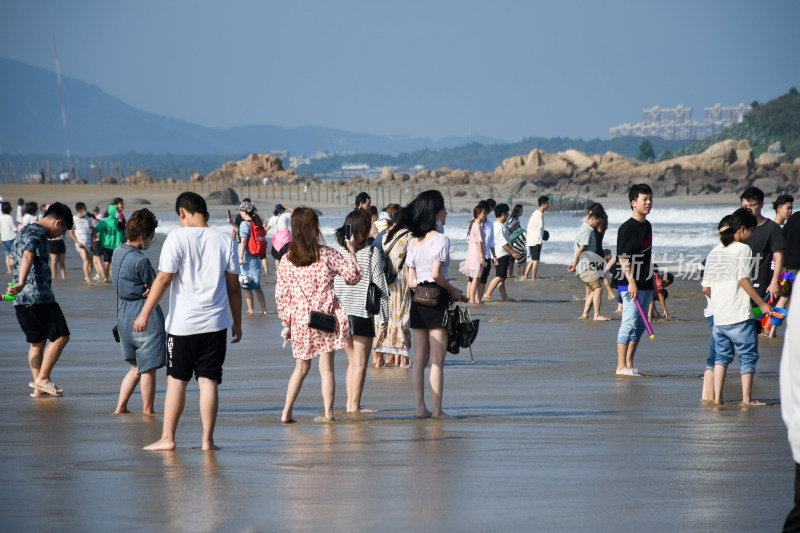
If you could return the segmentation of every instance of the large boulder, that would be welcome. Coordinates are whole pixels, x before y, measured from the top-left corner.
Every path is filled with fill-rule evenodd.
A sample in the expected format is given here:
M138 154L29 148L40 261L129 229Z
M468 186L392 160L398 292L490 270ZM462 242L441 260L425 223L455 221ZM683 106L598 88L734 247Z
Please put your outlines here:
M757 179L753 182L753 186L754 186L762 190L765 195L770 195L775 194L778 190L778 180L773 177L765 177Z
M233 189L225 187L210 193L206 196L206 202L210 205L234 205L239 204L240 201L238 196Z
M732 179L741 181L746 179L749 174L751 169L746 162L740 161L736 161L727 168L726 173L727 176Z
M579 174L597 166L594 160L584 153L573 149L570 149L561 154L561 158L573 167L575 174Z
M765 152L758 157L755 161L756 165L764 169L769 170L773 169L777 167L782 163L788 161L788 156L784 153L775 153Z
M736 140L726 140L715 144L699 155L699 167L709 171L713 174L723 174L727 165L734 163L737 157L736 150L740 142Z
M559 182L559 181L572 175L572 169L566 161L562 159L557 159L542 166L537 169L534 178L536 182L544 186L553 185Z
M540 166L544 165L544 157L545 153L537 148L531 151L527 156L524 163L525 167L529 170L534 170Z
M522 156L518 155L503 160L502 165L496 169L496 172L512 173L516 173L525 166L525 161Z

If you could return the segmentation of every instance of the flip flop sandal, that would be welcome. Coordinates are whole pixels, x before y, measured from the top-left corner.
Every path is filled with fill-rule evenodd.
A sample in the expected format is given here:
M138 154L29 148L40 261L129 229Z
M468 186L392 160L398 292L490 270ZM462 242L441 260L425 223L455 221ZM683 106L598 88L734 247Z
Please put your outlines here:
M34 382L30 382L29 386L41 392L53 396L60 397L64 394L57 391L59 390L51 380L47 385L42 386Z

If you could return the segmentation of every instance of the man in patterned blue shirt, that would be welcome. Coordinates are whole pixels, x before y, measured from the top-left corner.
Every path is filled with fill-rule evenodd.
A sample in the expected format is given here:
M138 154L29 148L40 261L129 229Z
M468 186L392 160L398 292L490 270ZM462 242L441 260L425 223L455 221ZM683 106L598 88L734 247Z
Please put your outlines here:
M11 256L13 261L14 283L8 289L8 294L16 296L15 309L18 321L30 345L28 357L33 379L28 385L35 390L32 396L46 395L61 396L64 392L51 381L50 374L68 341L70 333L66 321L51 289L52 275L49 264L48 238L59 238L73 227L73 216L68 206L57 202L49 206L42 219L26 226L20 230L12 246Z

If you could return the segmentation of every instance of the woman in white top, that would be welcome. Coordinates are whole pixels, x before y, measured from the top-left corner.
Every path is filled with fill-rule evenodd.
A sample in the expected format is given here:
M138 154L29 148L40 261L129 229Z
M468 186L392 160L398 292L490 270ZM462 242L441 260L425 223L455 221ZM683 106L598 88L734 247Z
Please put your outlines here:
M38 219L37 213L38 209L36 202L27 202L23 209L23 214L19 221L19 225L18 230L20 230L25 226L32 223L36 222Z
M449 253L450 243L447 236L437 231L437 222L444 226L447 212L442 194L436 190L428 190L421 193L401 211L400 218L401 224L410 229L413 236L407 250L408 283L410 288L426 287L440 289L438 303L433 307L421 305L412 299L410 314L410 326L413 331L414 352L415 356L412 373L412 382L416 405L416 418L453 418L442 411L443 384L443 369L449 335L442 326L444 315L450 302L467 302L461 291L448 282L447 273L450 257ZM431 366L429 378L433 405L431 412L427 410L424 395L424 371L430 360Z
M17 233L17 228L16 223L11 215L12 205L8 202L3 201L2 204L2 215L0 215L0 239L3 243L6 255L6 262L8 274L13 274L13 261L10 255L12 245Z

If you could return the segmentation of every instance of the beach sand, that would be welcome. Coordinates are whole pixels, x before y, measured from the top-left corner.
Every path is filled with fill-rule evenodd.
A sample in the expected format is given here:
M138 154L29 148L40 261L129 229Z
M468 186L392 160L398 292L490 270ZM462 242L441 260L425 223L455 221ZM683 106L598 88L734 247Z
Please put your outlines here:
M18 197L39 203L49 203L57 200L66 203L73 209L76 201L84 201L90 208L97 204L103 210L112 198L121 197L126 200L126 213L140 207L156 208L174 205L175 198L181 191L190 190L206 196L220 186L199 182L190 184L172 184L162 183L140 186L116 185L98 185L22 184L0 185L0 195L15 206ZM312 187L309 193L303 194L297 186L284 188L251 186L234 187L239 199L250 196L256 205L281 202L291 206L304 205L321 209L344 209L353 205L354 194L325 202L324 193L320 194ZM677 196L654 199L655 206L682 207L695 207L717 205L737 206L739 202L738 195L717 193L697 196ZM408 192L377 190L369 186L365 189L372 197L372 203L380 209L390 202L407 203L412 197ZM474 198L466 199L455 194L464 187L453 186L441 189L449 209L471 211L478 201ZM607 208L629 206L626 194L595 198L589 193L589 198L602 203ZM529 207L537 205L537 197L513 197L511 204L520 202ZM146 199L150 204L143 204L137 199ZM499 203L508 199L497 197Z
M345 354L336 353L336 424L313 423L323 408L315 362L293 412L298 424L279 423L288 379L294 366L289 347L281 348L280 324L274 312L274 275L262 279L271 315L244 318L242 343L228 346L215 439L222 451L199 451L201 430L196 383L190 384L185 412L178 428L176 452L145 452L140 449L160 437L162 416L142 416L138 391L128 405L135 414L112 415L126 366L110 331L115 322L113 286L82 284L77 255L71 246L67 253L68 280L53 283L73 335L52 377L66 391L63 398L30 398L27 346L9 302L0 305L3 372L0 376L0 506L5 530L83 530L270 531L309 530L354 531L470 531L525 530L566 531L777 531L792 505L794 468L779 407L778 372L782 339L762 341L753 394L767 406L742 409L738 364L731 364L725 390L726 406L700 405L699 396L709 337L697 280L678 280L670 290L669 308L676 320L654 322L655 340L643 339L634 364L648 377L615 377L617 317L614 302L603 300L602 313L616 318L607 324L579 320L584 286L562 266L543 265L539 282L508 281L508 296L518 301L470 307L481 326L470 363L469 351L447 356L444 407L456 421L415 420L409 370L392 367L368 371L362 404L378 412L355 416L343 413ZM163 369L158 374L156 410L162 412L166 380ZM98 198L135 195L107 187ZM175 195L170 191L157 205L171 205ZM96 201L64 194L63 201ZM158 248L146 253L157 266ZM138 194L156 204L154 194Z

